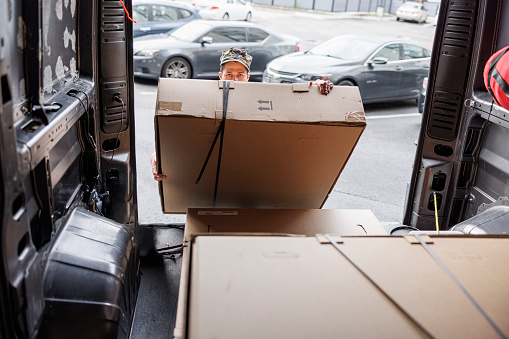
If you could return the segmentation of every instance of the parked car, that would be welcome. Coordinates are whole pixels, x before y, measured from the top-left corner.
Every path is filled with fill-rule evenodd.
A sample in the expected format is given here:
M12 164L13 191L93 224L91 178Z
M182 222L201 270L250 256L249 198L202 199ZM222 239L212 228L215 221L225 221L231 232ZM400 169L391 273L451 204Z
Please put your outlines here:
M427 88L428 81L428 77L424 77L421 89L417 103L419 113L423 113L424 109L425 100Z
M219 71L219 62L222 51L233 47L245 49L253 58L251 66L251 76L260 77L268 62L279 56L298 51L298 38L274 33L253 23L245 22L234 22L195 20L168 34L164 34L139 38L134 40L134 74L137 76L156 79L160 77L187 78L217 78Z
M277 58L268 64L263 76L263 82L288 83L313 81L319 79L329 80L339 86L350 85L358 86L364 102L371 102L413 99L417 99L422 85L422 79L427 76L430 60L430 51L417 43L406 39L378 36L346 35L333 38L305 52L294 53Z
M425 9L423 4L415 1L407 1L402 4L396 11L396 20L402 20L415 21L419 23L425 22L428 16L428 11Z
M193 3L193 4L203 18L213 20L240 20L251 21L254 12L251 3L243 0L203 0Z
M180 3L172 1L150 0L133 0L133 18L137 23L133 23L133 37L137 37L150 34L157 34L164 33L181 26L187 22L201 18L196 9L189 5L184 3Z

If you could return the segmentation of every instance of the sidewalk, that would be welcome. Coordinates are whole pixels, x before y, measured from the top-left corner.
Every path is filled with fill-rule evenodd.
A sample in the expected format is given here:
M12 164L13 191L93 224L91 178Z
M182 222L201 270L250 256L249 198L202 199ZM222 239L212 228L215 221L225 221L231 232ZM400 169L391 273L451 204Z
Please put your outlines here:
M293 12L294 16L300 17L311 18L318 20L362 20L385 21L391 21L396 20L395 14L388 13L384 13L383 16L379 16L374 12L332 12L317 10L293 8L293 7L274 6L261 4L251 3L258 13L259 12L269 11ZM429 15L425 24L431 25L435 23L435 17Z
M364 20L395 20L395 14L386 13L381 17L373 12L331 12L316 10L306 9L302 9L290 7L277 6L273 6L261 4L252 3L252 5L256 10L260 12L267 11L272 11L293 12L295 16L299 17L303 17L312 18L318 20L337 20L346 19L353 20L351 19Z

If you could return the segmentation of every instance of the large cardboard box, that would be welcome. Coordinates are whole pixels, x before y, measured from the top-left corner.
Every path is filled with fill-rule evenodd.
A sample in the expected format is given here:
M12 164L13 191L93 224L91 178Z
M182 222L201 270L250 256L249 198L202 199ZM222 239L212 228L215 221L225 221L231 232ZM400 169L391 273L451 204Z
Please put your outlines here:
M187 292L185 325L175 337L196 338L427 338L497 338L509 336L509 288L509 237L421 236L428 247L450 273L445 271L414 235L395 237L333 237L350 260L322 236L312 237L206 235L194 237L190 245L188 267ZM478 308L454 281L450 275L456 279L476 303Z
M178 307L174 332L175 338L181 338L186 324L189 263L190 254L189 243L194 235L200 234L221 235L229 233L259 235L274 234L283 234L295 236L312 236L318 233L327 233L343 235L387 235L386 230L382 227L377 219L370 210L295 209L189 209L187 214L184 235L184 248L180 283L179 290Z
M288 234L312 236L318 233L328 233L344 235L387 235L386 231L370 210L308 209L195 209L188 209L185 223L184 242L189 241L193 235L211 233L243 233Z
M357 87L335 87L328 96L320 94L316 87L305 84L272 84L216 81L212 80L188 80L160 78L158 88L155 120L156 136L156 149L159 171L167 175L167 179L160 182L160 193L163 213L185 213L188 208L222 207L255 208L320 208L326 200L366 125L361 98ZM229 85L227 100L224 94ZM210 150L210 158L204 168ZM203 168L203 174L197 183Z

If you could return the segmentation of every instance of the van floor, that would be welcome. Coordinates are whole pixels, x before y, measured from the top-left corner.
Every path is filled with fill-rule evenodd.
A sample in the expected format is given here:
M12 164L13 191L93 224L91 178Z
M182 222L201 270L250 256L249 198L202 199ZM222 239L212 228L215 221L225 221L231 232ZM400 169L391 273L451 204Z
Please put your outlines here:
M130 339L147 339L172 338L175 325L182 260L182 254L160 254L163 248L181 245L183 241L184 224L173 224L171 225L140 225L138 229L138 244L140 249L141 263L141 279L134 319Z

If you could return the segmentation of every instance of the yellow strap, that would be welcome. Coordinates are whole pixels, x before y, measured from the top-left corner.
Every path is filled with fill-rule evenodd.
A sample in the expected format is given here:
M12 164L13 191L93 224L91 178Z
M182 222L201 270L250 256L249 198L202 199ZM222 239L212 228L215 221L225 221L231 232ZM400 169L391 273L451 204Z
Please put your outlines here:
M437 236L439 233L439 227L438 214L437 207L436 192L433 192L434 197L434 201L435 215L436 226Z

